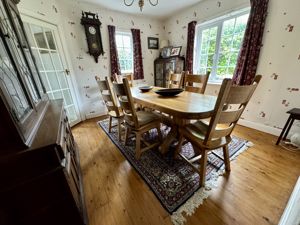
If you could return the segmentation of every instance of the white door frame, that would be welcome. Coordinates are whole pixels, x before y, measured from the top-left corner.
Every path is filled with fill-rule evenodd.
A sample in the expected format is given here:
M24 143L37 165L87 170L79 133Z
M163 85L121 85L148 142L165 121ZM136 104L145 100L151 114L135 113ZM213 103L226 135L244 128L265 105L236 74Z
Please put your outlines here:
M53 26L57 27L58 33L59 38L61 43L61 49L65 57L65 62L70 72L70 78L71 84L70 82L71 87L70 87L73 92L75 97L74 101L77 103L79 111L79 117L80 121L84 120L85 116L83 112L82 101L81 103L80 96L78 86L75 76L75 74L71 61L71 59L66 47L66 41L64 35L63 28L62 24L58 23L54 23L47 18L35 12L20 7L19 9L21 16L21 18L25 16L30 18L34 20L39 20ZM74 125L76 124L71 124Z

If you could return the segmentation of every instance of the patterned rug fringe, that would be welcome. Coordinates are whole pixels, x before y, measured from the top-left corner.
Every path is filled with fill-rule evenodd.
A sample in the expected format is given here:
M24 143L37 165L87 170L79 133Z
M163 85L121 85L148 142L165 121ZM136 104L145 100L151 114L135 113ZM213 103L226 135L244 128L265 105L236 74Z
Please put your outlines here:
M173 212L171 216L171 220L174 225L183 225L186 221L185 215L186 216L191 216L199 206L203 204L203 200L204 200L209 197L210 193L213 189L217 188L217 183L219 176L220 176L224 175L225 171L223 167L219 172L213 172L211 175L211 179L207 181L206 180L205 186L196 191L187 201L174 212ZM254 146L255 145L251 142L247 142L247 144L243 147L234 155L232 160L235 160L238 155L245 151L250 147Z

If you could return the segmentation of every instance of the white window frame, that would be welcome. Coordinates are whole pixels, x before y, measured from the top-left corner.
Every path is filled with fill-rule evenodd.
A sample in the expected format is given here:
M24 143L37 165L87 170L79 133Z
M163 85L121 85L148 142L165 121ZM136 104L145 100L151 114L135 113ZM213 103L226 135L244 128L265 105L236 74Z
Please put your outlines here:
M128 36L130 38L131 42L131 46L132 60L132 70L122 70L121 68L121 74L124 74L133 73L133 59L134 61L133 56L133 41L132 34L131 32L121 31L116 31L116 35L115 33L116 37L117 35ZM117 52L119 48L116 46L117 47ZM120 63L120 58L118 59L119 61ZM118 55L119 57L119 53L118 51ZM116 45L118 44L116 42ZM124 49L124 46L123 47Z
M223 23L227 20L229 20L233 18L245 15L250 13L250 7L246 7L248 8L241 9L230 13L210 20L199 24L196 27L196 33L194 45L194 54L193 71L195 71L195 73L199 73L200 64L200 60L194 60L196 59L200 59L201 42L202 38L202 31L209 28L217 26L218 28L217 32L216 45L216 50L213 59L213 64L208 83L216 84L220 84L222 81L221 79L217 79L216 71L220 52L220 46Z

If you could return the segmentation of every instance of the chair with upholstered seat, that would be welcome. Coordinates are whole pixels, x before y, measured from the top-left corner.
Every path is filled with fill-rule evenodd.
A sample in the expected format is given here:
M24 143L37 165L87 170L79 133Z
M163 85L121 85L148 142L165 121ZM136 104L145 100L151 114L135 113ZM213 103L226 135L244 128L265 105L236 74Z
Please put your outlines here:
M160 143L155 143L151 144L145 141L142 137L143 134L155 128L157 130L160 141L162 138L160 127L160 117L153 112L145 111L136 111L130 89L128 81L125 77L122 83L114 83L113 85L116 95L124 114L125 125L126 129L125 136L125 145L127 145L127 141L130 133L133 132L136 136L136 151L135 155L138 160L143 152L152 148L158 145ZM143 141L146 147L140 148Z
M167 81L167 87L170 88L181 88L182 86L183 79L184 73L180 73L178 74L171 72L170 71Z
M210 73L209 71L205 74L185 74L184 81L184 85L185 91L187 91L197 93L204 94L207 84L209 77Z
M234 86L231 79L224 79L215 105L214 111L208 123L200 120L180 128L179 133L180 133L179 142L176 151L176 155L180 155L184 160L191 164L195 171L199 173L200 177L200 186L204 186L205 181L207 158L208 153L214 154L212 150L222 147L224 156L225 170L229 172L230 170L230 163L228 145L231 141L231 134L235 126L257 86L262 76L257 75L254 80L253 84L245 86ZM195 156L192 158L187 158L182 154L180 152L184 139L191 142L195 152ZM200 160L200 169L194 163ZM218 158L222 158L215 154Z
M105 104L108 111L109 119L109 132L111 132L112 124L112 119L114 118L118 120L118 137L121 141L122 129L121 125L123 121L124 115L121 109L118 105L119 105L113 90L112 87L112 83L110 78L105 77L105 80L101 80L99 77L95 76L96 81L97 81L100 92L103 100Z

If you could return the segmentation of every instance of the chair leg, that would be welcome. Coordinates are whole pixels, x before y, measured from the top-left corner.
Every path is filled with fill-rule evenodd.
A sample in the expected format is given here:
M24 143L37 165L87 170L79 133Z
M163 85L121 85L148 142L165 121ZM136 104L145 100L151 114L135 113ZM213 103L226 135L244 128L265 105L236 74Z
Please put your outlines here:
M119 141L121 141L121 137L122 133L121 126L122 119L118 118L118 137Z
M159 139L161 142L163 138L162 137L161 129L160 128L160 124L156 127L158 134Z
M205 185L206 177L206 173L207 157L207 152L206 150L202 150L202 155L200 161L200 187L204 187Z
M130 132L131 134L131 129L128 127L126 127L125 134L125 138L124 143L125 141L125 147L127 144L128 139L129 137Z
M109 133L111 133L112 123L112 118L113 117L109 116Z
M135 155L136 159L140 159L141 153L141 135L140 133L136 133L136 148L135 152L136 151Z
M184 139L182 133L181 135L180 133L179 140L178 144L176 148L174 157L177 157L179 155Z
M230 172L231 168L230 167L230 163L229 154L228 145L224 145L226 146L223 146L223 154L225 166L225 170L228 172Z

